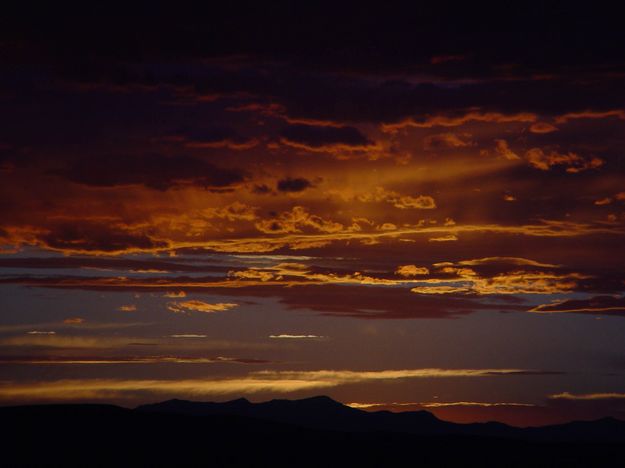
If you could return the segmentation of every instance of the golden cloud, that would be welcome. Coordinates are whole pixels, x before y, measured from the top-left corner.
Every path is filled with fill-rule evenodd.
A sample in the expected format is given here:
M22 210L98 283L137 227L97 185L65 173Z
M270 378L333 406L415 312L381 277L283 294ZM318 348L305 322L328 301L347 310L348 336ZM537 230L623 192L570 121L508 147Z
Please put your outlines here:
M171 311L177 313L187 313L191 311L196 312L211 313L229 310L238 306L236 303L208 303L198 300L188 300L190 301L172 302L167 303L167 308Z
M558 130L559 129L555 126L549 123L545 122L535 122L537 123L533 123L530 127L530 132L540 134L544 134L553 132Z
M250 394L262 392L288 393L305 390L316 390L348 384L372 382L389 382L406 379L455 378L479 378L516 375L522 375L529 372L522 369L409 369L405 370L361 371L322 370L316 371L257 371L240 378L212 379L140 380L90 379L61 380L35 383L6 382L0 383L0 399L13 401L26 400L72 400L89 399L132 398L138 392L156 395L168 394L194 396L203 396L233 394Z
M525 157L531 166L537 169L548 171L552 166L562 165L566 167L566 172L572 173L576 173L591 169L597 169L605 163L602 159L597 157L585 158L573 152L565 153L560 153L554 150L547 152L539 148L532 148L525 153Z
M419 267L415 265L411 264L412 265L404 265L398 266L394 273L400 276L407 277L421 275L428 275L430 270L426 267Z

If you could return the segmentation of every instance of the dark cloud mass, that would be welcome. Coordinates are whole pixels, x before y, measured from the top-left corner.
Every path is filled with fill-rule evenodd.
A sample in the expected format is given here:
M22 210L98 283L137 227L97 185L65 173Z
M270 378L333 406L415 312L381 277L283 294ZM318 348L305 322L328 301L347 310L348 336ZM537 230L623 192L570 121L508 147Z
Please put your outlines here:
M222 169L208 162L186 156L172 157L154 154L142 156L107 156L90 158L86 156L79 160L71 162L69 166L55 173L75 182L95 186L113 186L131 184L141 184L156 190L165 190L179 184L190 184L209 189L223 189L244 181L244 172L237 169Z
M277 190L281 192L300 192L312 186L312 183L308 180L304 178L292 178L288 177L277 182Z
M351 127L344 127L304 125L293 125L286 128L282 131L282 135L287 141L304 145L314 148L336 145L357 146L365 146L371 143L358 129Z

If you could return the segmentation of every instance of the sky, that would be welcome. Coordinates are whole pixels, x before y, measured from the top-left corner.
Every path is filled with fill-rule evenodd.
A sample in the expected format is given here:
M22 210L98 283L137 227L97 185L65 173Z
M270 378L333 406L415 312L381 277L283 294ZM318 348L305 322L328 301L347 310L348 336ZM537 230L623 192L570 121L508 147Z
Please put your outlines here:
M360 409L399 411L425 409L446 420L462 422L495 420L523 426L611 416L625 418L625 79L624 33L614 12L559 3L489 7L385 3L370 9L355 3L232 2L228 7L138 4L134 7L84 6L65 12L50 4L35 12L10 8L0 21L0 362L0 404L106 402L128 406L174 398L222 402L244 396L252 401L325 395Z

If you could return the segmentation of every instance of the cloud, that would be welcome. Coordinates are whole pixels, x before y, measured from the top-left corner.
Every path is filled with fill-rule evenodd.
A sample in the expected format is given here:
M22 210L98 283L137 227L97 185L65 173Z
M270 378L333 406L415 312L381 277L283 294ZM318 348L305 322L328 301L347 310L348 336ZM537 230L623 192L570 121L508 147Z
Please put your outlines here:
M188 300L190 301L172 302L167 303L167 308L171 311L177 313L187 313L191 311L196 312L212 313L224 311L232 309L239 305L235 303L208 303L198 300Z
M293 144L315 149L334 146L338 145L348 147L362 147L369 146L371 143L357 128L344 126L340 127L324 126L302 125L291 125L282 130L283 141Z
M559 129L555 126L547 122L534 122L530 127L530 132L538 134L544 134L554 132L558 130Z
M34 330L26 332L28 335L54 335L57 333L54 331L45 331L37 330Z
M0 399L15 401L78 400L87 399L135 398L139 396L150 396L173 395L192 397L233 394L252 394L261 392L288 393L306 390L320 390L348 384L378 382L390 382L407 379L460 378L488 378L518 375L519 369L405 369L403 370L359 371L326 370L312 371L263 371L253 372L243 377L216 379L133 380L113 379L71 379L32 383L4 382L0 384Z
M169 336L172 338L206 338L207 336L208 335L198 334L174 334Z
M515 152L511 150L506 140L502 139L495 139L496 145L495 150L498 155L508 160L516 160L521 159Z
M469 134L443 133L438 134L427 135L423 140L423 148L426 150L433 150L451 148L462 148L470 146L473 144L470 139L471 135Z
M535 405L526 403L506 402L483 402L461 401L453 401L451 402L418 402L420 403L410 402L400 403L396 402L388 403L358 403L354 402L345 404L348 406L359 409L379 411L380 410L411 411L415 411L415 408L422 409L428 409L448 407L483 407L487 408L494 407L534 407Z
M412 264L408 265L404 265L398 266L394 273L401 276L406 277L421 275L428 275L430 270L426 267L419 267L415 265Z
M449 234L442 236L432 237L427 240L430 242L443 242L458 241L458 239L457 235L453 234Z
M140 342L147 343L152 341L135 337L113 336L88 336L66 335L46 332L44 333L30 333L20 336L12 336L0 338L0 346L5 346L13 348L21 347L32 348L63 349L83 349L106 348L113 348L127 346L133 342Z
M271 339L280 339L295 340L318 339L322 339L327 337L317 335L307 334L301 335L303 334L280 334L278 335L269 335L270 340Z
M279 142L283 145L299 150L316 153L325 153L330 154L339 159L347 159L356 156L362 156L371 159L377 159L383 155L383 148L371 140L355 127L345 126L313 125L296 124L289 126L282 130Z
M220 356L212 358L191 356L173 356L171 355L161 356L75 356L69 357L44 355L45 356L7 356L0 358L0 364L9 365L107 365L134 364L205 364L222 363L245 364L266 364L271 361L244 358L222 357Z
M209 126L203 128L166 136L161 138L156 139L160 141L180 144L188 148L204 149L207 148L226 148L232 150L247 150L253 148L259 144L259 140L252 138L246 138L239 135L235 129L231 127L219 126Z
M359 193L352 197L348 195L342 195L347 199L355 199L363 203L378 202L385 202L391 204L395 207L401 209L436 209L436 203L434 198L428 195L416 195L418 196L403 195L395 191L386 189L381 186L376 186L373 190Z
M163 248L167 246L166 242L155 240L148 235L134 230L121 224L90 221L86 220L80 221L76 220L72 222L61 222L52 226L40 233L38 242L41 246L51 250L64 251L76 253L109 253L130 252Z
M604 315L625 315L625 298L616 296L595 296L590 298L580 299L572 299L556 300L550 303L539 305L529 310L530 312L541 313L574 313Z
M382 124L382 131L390 133L395 133L400 130L412 127L417 128L450 127L455 127L464 125L471 122L508 123L517 122L528 123L535 122L537 118L536 114L528 113L504 114L497 112L470 112L460 116L452 116L440 115L428 117L418 120L411 118L406 119L396 123L390 123Z
M274 293L287 308L297 310L314 310L325 316L336 317L348 317L367 320L412 319L444 319L461 317L479 310L510 311L522 311L528 308L512 303L480 301L478 296L444 296L411 293L409 289L399 288L375 288L341 285L312 286L301 288L290 288Z
M118 306L118 310L124 312L134 312L137 310L137 306L135 305L123 305L119 307Z
M567 173L577 173L592 169L596 169L602 166L604 162L601 158L595 157L585 158L573 152L563 153L553 150L546 152L542 149L538 148L532 148L525 153L525 157L532 167L545 171L549 170L552 166L564 166Z
M183 291L169 291L164 294L163 293L163 297L170 298L183 298L187 296L185 292Z
M340 223L324 219L319 216L309 213L305 207L299 206L295 206L290 211L286 211L273 218L260 220L255 225L258 230L264 233L276 234L295 233L301 232L305 229L320 232L330 233L342 231L345 227Z
M278 181L276 187L279 192L301 192L311 187L312 187L312 183L308 180L304 178L292 178L288 177Z
M598 111L586 110L586 111L566 113L555 118L556 123L566 123L571 120L582 119L603 119L613 117L615 117L621 120L625 120L625 110L616 109L618 110Z
M85 322L85 319L80 317L71 317L63 320L64 325L65 324L74 325L81 324Z
M589 278L589 276L574 272L566 273L559 273L540 271L515 270L482 276L472 269L445 266L440 268L438 272L450 275L446 278L432 278L422 280L424 284L411 288L412 292L420 294L453 294L464 293L484 295L529 294L560 294L574 291L580 280Z
M492 264L505 264L523 266L530 266L546 268L557 268L561 266L555 264L545 263L529 259L518 257L487 257L483 258L459 261L454 264L466 266L472 266Z
M142 259L130 258L118 258L91 256L23 257L0 257L0 267L7 268L30 269L73 269L103 271L146 271L153 270L161 272L209 272L224 271L224 267L213 265L196 265L185 262L179 262L172 258L167 261L156 258L146 258ZM181 291L174 294L185 293Z
M71 181L86 185L108 187L135 184L140 184L156 190L163 191L177 185L192 185L208 189L223 189L237 186L245 180L245 173L238 169L229 169L221 168L203 160L185 156L174 157L155 154L152 155L132 156L85 157L75 160L65 168L54 173Z
M601 400L625 400L625 393L610 392L602 393L578 394L572 394L568 392L562 392L564 393L550 395L549 398L553 400L580 400L584 401Z

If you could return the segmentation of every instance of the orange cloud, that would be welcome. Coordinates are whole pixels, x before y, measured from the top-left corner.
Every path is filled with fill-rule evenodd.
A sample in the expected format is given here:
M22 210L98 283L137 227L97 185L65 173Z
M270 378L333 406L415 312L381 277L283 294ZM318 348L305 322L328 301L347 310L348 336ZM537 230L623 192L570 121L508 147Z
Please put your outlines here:
M186 297L186 293L183 291L177 291L179 292L171 291L167 291L163 296L163 297L170 298L182 298Z
M462 148L470 146L473 144L470 139L470 134L442 133L440 134L435 134L426 136L423 141L423 148L426 150L434 150L442 148Z
M80 317L70 317L72 318L67 318L63 320L63 323L66 324L74 325L75 324L80 324L85 322L85 319Z
M539 148L532 148L525 153L525 157L531 166L537 169L548 171L552 166L562 165L566 167L566 172L572 173L576 173L591 169L596 169L602 166L605 162L600 158L596 157L586 158L582 157L577 154L572 152L566 153L562 153L552 150L547 153Z
M544 134L554 132L558 130L559 129L555 126L549 123L545 122L535 122L537 123L533 123L530 127L530 132L540 134Z
M555 119L556 123L565 123L571 120L580 119L600 119L614 117L625 121L625 111L621 110L599 111L595 111L587 110L589 111L567 113L559 116Z
M498 155L508 160L517 160L521 158L515 153L511 150L506 140L500 139L495 140L496 144L495 150Z
M411 118L395 123L381 124L382 131L388 133L395 133L401 130L412 127L420 128L447 127L452 127L461 126L467 123L472 122L503 123L522 123L535 122L537 118L536 114L528 113L506 114L495 112L471 112L459 117L451 117L442 115L429 117L421 121L416 121Z
M548 314L555 313L575 313L604 315L621 315L625 314L625 298L617 296L596 296L583 299L569 299L555 300L549 303L539 305L529 310L529 312Z
M430 242L443 242L458 241L458 237L454 234L450 234L436 237L432 237L427 240Z
M176 302L171 302L167 303L167 308L171 311L177 313L186 313L190 311L209 313L219 312L229 310L238 306L236 303L208 303L197 300L188 300L190 301Z
M421 275L429 275L429 269L425 267L418 267L415 265L402 265L397 267L395 273L400 276L407 277Z
M439 294L472 293L482 295L521 294L548 294L565 293L573 291L578 285L579 280L591 278L590 276L577 273L558 273L539 271L510 271L489 276L482 276L472 269L464 267L455 267L448 263L440 263L436 265L441 273L451 275L447 278L429 278L422 281L423 285L412 288L412 292L420 294ZM471 265L481 265L497 261L497 258L461 262L458 264ZM547 266L528 261L524 264L524 259L512 259L522 265Z
M283 212L275 218L262 220L258 221L255 226L260 231L264 233L280 234L301 232L305 228L310 228L316 231L330 233L342 231L345 227L340 223L326 220L316 215L310 214L303 206L295 206L289 211Z

